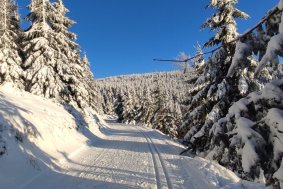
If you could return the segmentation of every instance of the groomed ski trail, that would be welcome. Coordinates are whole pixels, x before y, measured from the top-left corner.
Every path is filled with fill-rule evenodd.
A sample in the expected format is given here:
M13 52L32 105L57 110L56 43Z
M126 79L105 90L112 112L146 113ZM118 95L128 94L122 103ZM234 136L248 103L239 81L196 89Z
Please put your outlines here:
M47 189L90 189L94 188L111 189L133 188L164 189L198 189L203 188L207 189L214 188L221 188L221 183L210 182L220 180L216 178L207 178L207 173L203 174L200 170L201 166L206 166L207 164L199 164L200 167L194 166L187 162L192 158L177 155L185 148L171 140L166 136L157 131L138 126L132 126L114 123L109 123L108 127L104 128L105 138L91 141L88 146L83 148L77 153L65 161L61 163L60 169L45 171L19 188L24 189L32 189L36 188Z

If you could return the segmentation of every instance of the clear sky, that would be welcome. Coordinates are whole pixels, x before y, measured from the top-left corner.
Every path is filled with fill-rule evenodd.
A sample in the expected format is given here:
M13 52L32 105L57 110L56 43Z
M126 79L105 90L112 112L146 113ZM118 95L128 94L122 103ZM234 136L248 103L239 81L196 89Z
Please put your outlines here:
M200 25L212 14L211 10L204 8L210 0L63 0L70 12L68 16L78 23L70 29L78 35L78 42L87 54L91 62L91 67L96 79L111 76L138 73L161 71L166 71L176 69L175 64L167 63L153 62L152 58L175 58L180 51L184 51L191 55L195 54L193 46L198 42L202 45L214 34L206 30L201 32ZM248 13L252 17L245 21L239 21L239 32L243 32L258 22L261 17L270 9L278 3L278 0L239 0L238 8ZM27 11L26 7L30 2L30 0L18 0L22 17L26 15ZM25 22L22 27L27 27Z

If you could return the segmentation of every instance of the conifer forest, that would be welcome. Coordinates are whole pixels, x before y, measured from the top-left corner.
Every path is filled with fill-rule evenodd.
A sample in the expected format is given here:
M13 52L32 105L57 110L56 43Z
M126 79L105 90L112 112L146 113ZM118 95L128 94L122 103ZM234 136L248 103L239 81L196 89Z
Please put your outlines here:
M89 58L92 52L86 53L78 42L77 35L72 29L73 24L81 25L68 16L71 12L63 0L24 0L26 7L21 7L16 0L0 0L0 188L7 189L49 189L133 188L204 189L208 188L231 189L255 189L260 188L283 189L283 4L283 0L279 0L269 11L261 13L261 19L240 34L238 24L248 22L251 13L242 11L237 7L241 0L205 0L207 7L200 11L210 11L211 15L198 26L202 30L209 31L210 38L202 45L195 40L194 52L181 52L171 59L152 57L152 64L169 64L176 65L173 71L161 71L97 78L93 76L98 62L92 63ZM26 9L27 15L20 15L19 9Z

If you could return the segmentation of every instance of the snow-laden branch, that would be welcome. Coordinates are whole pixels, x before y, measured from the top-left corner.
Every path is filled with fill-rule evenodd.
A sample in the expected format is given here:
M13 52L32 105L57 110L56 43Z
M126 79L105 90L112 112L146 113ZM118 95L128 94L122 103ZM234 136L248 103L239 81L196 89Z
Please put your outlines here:
M213 53L218 50L231 44L236 42L245 37L251 33L261 25L274 15L281 11L282 10L279 10L278 6L276 6L265 16L254 26L235 39L227 43L223 44L216 48L210 51L202 53L192 57L182 60L175 60L153 59L153 61L168 62L187 62L196 58L204 55Z

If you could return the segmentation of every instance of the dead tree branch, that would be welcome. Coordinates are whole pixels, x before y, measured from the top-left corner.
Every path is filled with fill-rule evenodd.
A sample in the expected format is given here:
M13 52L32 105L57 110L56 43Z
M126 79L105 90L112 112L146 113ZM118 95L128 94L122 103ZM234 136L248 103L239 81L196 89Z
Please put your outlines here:
M250 29L245 32L241 35L239 36L235 39L227 43L223 44L216 48L210 51L202 53L184 60L169 60L157 59L153 59L153 61L166 62L183 62L187 62L196 58L204 55L213 53L223 47L225 47L231 44L236 42L245 37L251 33L261 25L274 15L281 11L277 8L277 6L274 8L265 16L254 26Z

